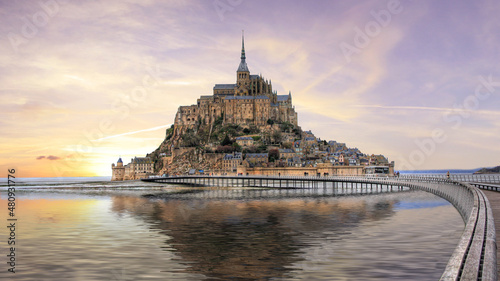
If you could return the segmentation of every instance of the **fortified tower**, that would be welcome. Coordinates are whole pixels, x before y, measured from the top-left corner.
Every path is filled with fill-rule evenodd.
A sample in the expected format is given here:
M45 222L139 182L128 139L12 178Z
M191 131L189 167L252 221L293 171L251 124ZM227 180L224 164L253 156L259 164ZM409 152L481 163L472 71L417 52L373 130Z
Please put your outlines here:
M121 158L122 157L120 157L117 162L116 167L114 163L112 165L112 177L111 181L122 181L124 178L125 171L125 167L123 166L123 162Z

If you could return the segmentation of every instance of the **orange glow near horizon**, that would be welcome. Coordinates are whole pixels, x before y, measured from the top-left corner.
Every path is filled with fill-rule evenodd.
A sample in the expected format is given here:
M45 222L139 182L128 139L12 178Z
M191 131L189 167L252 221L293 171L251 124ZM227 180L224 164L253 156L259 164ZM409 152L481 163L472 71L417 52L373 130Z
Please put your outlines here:
M24 223L27 218L30 218L34 220L24 226L35 225L39 223L64 223L69 224L74 223L73 218L78 217L82 219L90 219L92 216L88 214L99 211L97 207L100 201L95 199L85 199L77 200L73 199L69 200L61 199L25 199L20 197L16 199L16 217L22 217ZM0 199L0 206L7 206L7 200L3 199ZM28 235L31 231L25 231L22 235ZM57 217L53 215L57 213ZM8 213L4 212L6 216Z
M17 161L10 159L0 159L0 170L5 170L5 175L0 175L0 177L7 177L7 169L16 169L16 177L82 177L105 176L111 176L111 165L116 162L120 156L127 165L132 157L136 156L141 157L153 151L159 146L163 139L164 134L164 128L158 128L155 130L150 130L130 135L120 136L98 141L94 140L91 142L82 142L82 146L72 145L66 145L61 148L57 147L51 147L33 152L29 151L18 151L16 155Z

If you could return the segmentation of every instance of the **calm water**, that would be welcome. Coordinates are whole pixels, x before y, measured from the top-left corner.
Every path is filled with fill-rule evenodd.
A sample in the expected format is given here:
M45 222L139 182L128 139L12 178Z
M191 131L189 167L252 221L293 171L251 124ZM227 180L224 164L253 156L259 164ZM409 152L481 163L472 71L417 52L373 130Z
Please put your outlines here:
M11 280L438 280L462 233L464 224L459 214L450 204L436 196L423 192L406 192L365 195L332 196L331 191L268 191L249 189L210 188L204 189L185 188L135 182L119 183L111 182L50 182L49 188L36 189L48 183L25 183L24 190L17 193L17 261L15 274L8 273L5 261L6 243L2 242L0 279L15 277ZM6 210L7 200L2 190L0 208ZM6 230L2 227L0 241L6 241ZM6 224L6 212L2 211L0 220Z

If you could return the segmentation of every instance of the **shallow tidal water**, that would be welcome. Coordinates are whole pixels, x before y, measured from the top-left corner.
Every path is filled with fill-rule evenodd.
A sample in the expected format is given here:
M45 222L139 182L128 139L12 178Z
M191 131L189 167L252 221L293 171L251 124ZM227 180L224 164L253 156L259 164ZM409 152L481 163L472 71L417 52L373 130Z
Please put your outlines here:
M299 190L277 191L266 191L255 189L208 188L204 189L169 186L149 186L145 183L137 183L141 188L128 184L126 189L115 190L120 185L105 186L104 190L94 183L86 183L71 187L23 190L17 193L16 274L8 273L3 257L0 280L15 280L438 280L462 233L464 224L458 212L446 201L434 195L420 191L409 191L362 195L332 195L321 189L305 193ZM7 201L2 190L0 208L7 209ZM2 230L0 240L6 241L6 231ZM6 212L0 212L2 222L6 222ZM2 258L6 250L6 243L2 242Z

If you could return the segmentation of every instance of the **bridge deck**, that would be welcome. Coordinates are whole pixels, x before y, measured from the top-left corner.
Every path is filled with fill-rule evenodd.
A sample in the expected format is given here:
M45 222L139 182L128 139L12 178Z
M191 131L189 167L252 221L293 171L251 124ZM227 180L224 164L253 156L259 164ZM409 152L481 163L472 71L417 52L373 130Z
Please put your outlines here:
M482 191L487 197L490 203L491 208L493 213L494 221L495 225L496 233L500 233L500 192L487 190L482 190ZM500 277L500 259L497 259L497 271L499 274ZM497 247L497 257L500 257L500 247Z
M490 190L499 192L500 190L500 184L496 184L480 182L469 182L469 184L473 185L483 190Z

